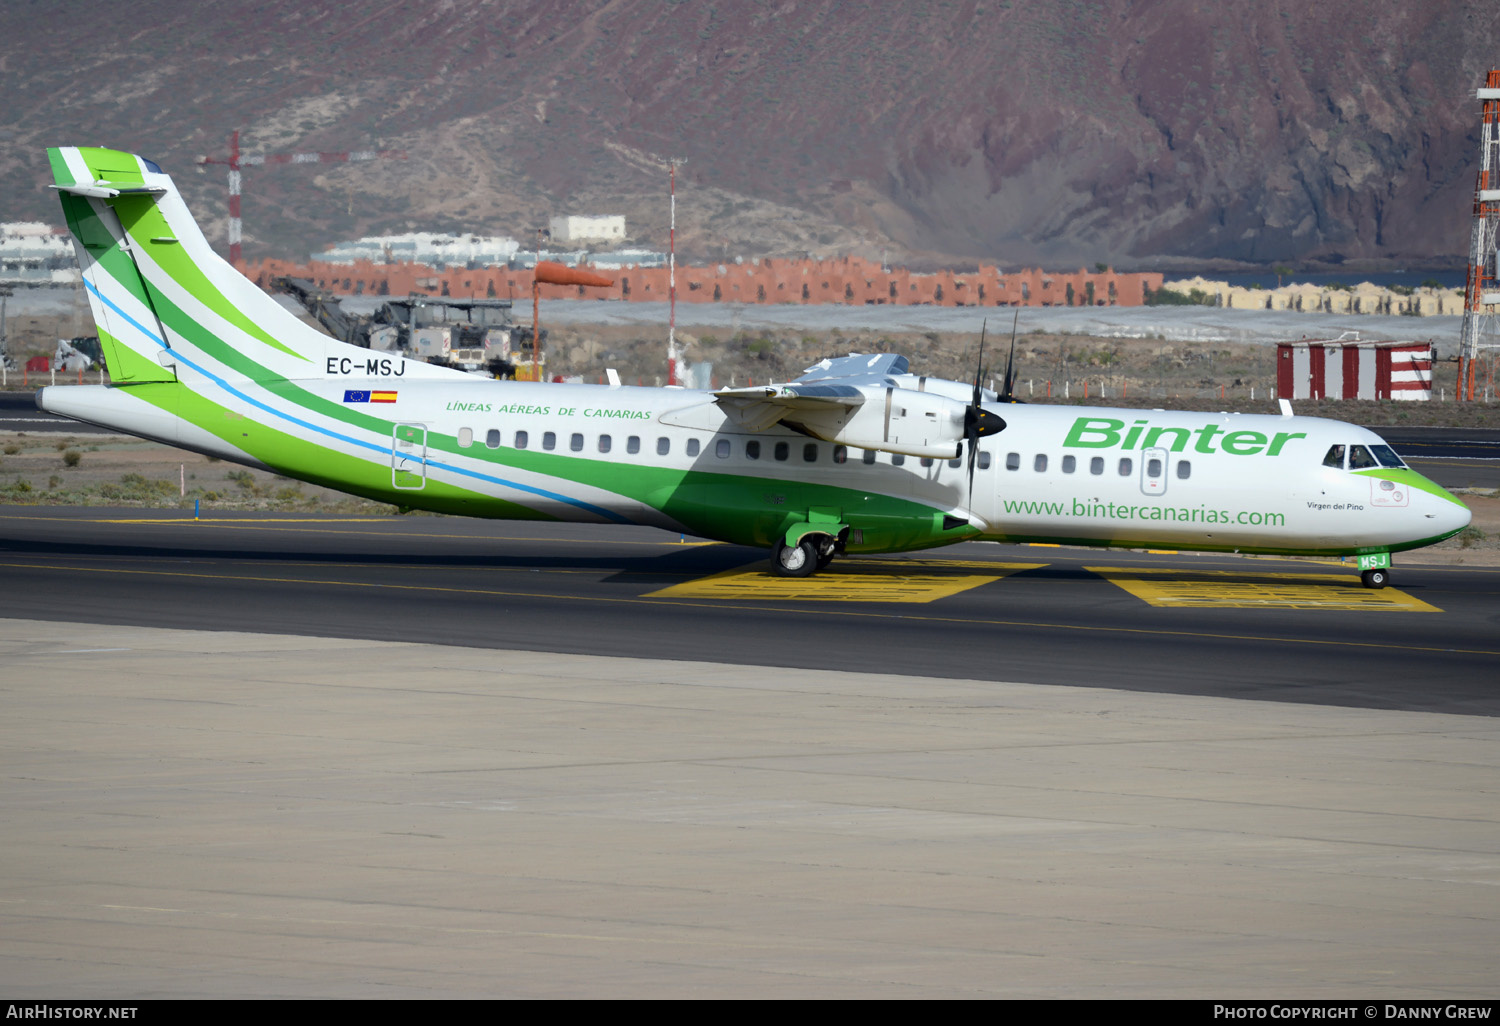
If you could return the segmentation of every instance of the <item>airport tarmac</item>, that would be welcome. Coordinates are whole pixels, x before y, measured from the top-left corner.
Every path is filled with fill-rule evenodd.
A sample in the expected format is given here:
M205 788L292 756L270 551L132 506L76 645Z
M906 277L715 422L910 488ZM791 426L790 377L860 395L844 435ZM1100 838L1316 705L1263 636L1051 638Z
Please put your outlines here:
M4 830L0 832L0 990L15 998L939 997L1449 1000L1492 996L1500 856L1494 795L1500 719L1349 708L994 681L754 667L353 640L10 620L0 621L6 684Z
M1494 786L1500 708L1497 570L1400 566L1391 605L1365 606L1353 573L1317 564L969 545L882 568L850 568L835 600L755 591L751 550L682 544L659 533L418 518L288 523L254 515L193 524L95 510L12 510L0 519L4 798L0 809L0 990L17 997L1057 997L1479 999L1492 995L1500 854ZM899 575L916 583L872 602L858 579L890 591Z
M195 521L190 510L0 507L0 617L437 643L492 648L1091 686L1357 706L1500 715L1495 622L1500 621L1500 567L1420 564L1421 554L1397 554L1390 589L1364 589L1353 563L969 543L926 552L835 560L829 570L805 581L771 577L762 550L696 541L655 529L614 525L492 522L463 518L216 513Z

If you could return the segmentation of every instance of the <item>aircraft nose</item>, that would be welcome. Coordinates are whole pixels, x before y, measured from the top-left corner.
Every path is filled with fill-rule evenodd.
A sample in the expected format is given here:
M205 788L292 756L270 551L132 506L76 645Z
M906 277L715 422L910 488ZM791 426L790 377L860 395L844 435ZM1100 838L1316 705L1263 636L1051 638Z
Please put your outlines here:
M1446 537L1456 534L1469 525L1472 519L1472 512L1456 497L1446 490L1434 484L1432 490L1431 508L1425 513L1436 525L1434 534Z

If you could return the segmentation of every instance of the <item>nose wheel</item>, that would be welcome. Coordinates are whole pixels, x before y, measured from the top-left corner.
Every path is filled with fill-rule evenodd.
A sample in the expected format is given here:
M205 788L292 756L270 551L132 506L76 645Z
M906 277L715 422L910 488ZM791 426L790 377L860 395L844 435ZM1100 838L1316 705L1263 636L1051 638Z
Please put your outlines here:
M1364 587L1372 589L1383 589L1389 584L1389 569L1371 569L1361 572L1361 579Z

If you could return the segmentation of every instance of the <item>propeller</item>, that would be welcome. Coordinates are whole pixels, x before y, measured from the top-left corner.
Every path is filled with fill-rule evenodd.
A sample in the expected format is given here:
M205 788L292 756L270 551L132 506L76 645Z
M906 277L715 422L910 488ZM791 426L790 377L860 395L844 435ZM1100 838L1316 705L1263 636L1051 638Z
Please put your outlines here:
M964 438L967 449L969 508L972 508L973 484L978 452L977 440L981 437L1005 430L1006 423L1001 417L983 409L981 380L983 369L983 352L988 319L982 323L982 329L971 404L965 411L964 424Z

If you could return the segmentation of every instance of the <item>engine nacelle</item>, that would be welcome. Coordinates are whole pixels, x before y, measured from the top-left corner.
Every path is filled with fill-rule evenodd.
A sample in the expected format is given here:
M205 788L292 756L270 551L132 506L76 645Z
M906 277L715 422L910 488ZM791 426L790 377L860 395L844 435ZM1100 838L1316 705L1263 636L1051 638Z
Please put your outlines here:
M784 419L796 424L815 436L834 443L919 457L950 459L956 457L964 437L966 403L940 394L893 387L858 386L865 399L862 405L838 409L800 410Z

